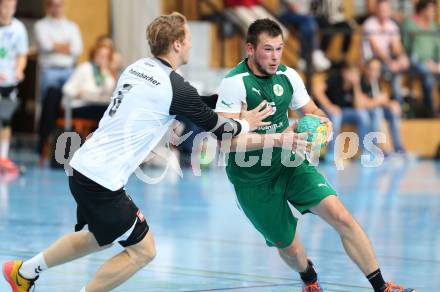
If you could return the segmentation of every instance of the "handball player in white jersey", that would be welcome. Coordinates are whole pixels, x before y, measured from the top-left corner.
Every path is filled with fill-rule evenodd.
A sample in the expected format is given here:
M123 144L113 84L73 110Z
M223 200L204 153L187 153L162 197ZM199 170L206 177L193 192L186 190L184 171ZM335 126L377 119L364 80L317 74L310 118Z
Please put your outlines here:
M69 185L73 196L77 204L77 222L74 232L64 235L45 250L28 260L13 260L3 264L3 274L14 292L30 291L41 273L45 270L109 247L115 242L119 243L124 249L101 266L94 276L81 290L89 292L108 291L120 285L152 260L156 254L153 236L144 216L124 190L128 178L169 131L175 115L182 115L206 131L211 132L218 139L234 137L271 123L262 121L273 111L270 107L262 104L254 110L244 113L242 120L229 119L218 116L211 108L215 107L217 100L216 96L201 97L194 88L178 74L174 70L187 61L191 46L189 29L184 16L178 13L157 17L147 28L147 37L153 57L140 59L126 68L119 79L111 103L100 122L97 130L74 155L70 163L74 173L69 178ZM82 230L87 225L87 230Z

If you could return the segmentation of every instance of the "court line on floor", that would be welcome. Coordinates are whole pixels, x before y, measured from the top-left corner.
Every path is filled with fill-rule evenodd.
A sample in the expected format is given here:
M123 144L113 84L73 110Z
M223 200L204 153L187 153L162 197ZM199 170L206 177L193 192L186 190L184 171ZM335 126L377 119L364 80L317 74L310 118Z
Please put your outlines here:
M284 284L276 284L272 285L258 285L239 287L235 287L215 288L210 289L192 290L185 290L181 292L203 292L216 291L237 290L242 290L260 288L264 288L285 287L300 287L300 285ZM347 290L339 290L327 288L326 287L325 291L340 292L347 292Z
M297 283L296 285L289 283L285 283L287 284L282 284L262 285L256 285L237 287L233 287L215 288L207 289L187 290L181 291L184 292L199 292L218 291L235 290L242 289L248 289L263 288L280 287L287 286L287 287L291 286L295 287L299 287L299 285Z
M230 278L240 276L247 278L248 281L267 283L271 285L285 286L287 284L277 284L269 283L270 280L275 281L289 281L289 283L293 283L291 278L262 275L239 273L235 272L215 271L203 269L197 269L185 267L173 266L168 266L162 265L152 264L148 267L155 272L178 274L196 277L210 278L214 278L223 280L234 281L243 281L246 279L242 279ZM331 285L339 287L363 289L369 289L368 287L339 283L339 284L321 281L321 283L327 285ZM100 263L106 260L106 258L100 258L95 255L91 255L88 259L88 261L100 262ZM16 251L15 255L16 254L26 256L30 256L35 254L35 252L25 251ZM0 249L0 255L5 251ZM297 285L300 283L298 280ZM185 274L184 271L188 272ZM245 286L241 288L246 288ZM265 279L266 281L261 280Z
M159 233L155 233L155 237L159 237L184 239L198 241L205 243L206 242L214 242L231 245L246 245L259 247L263 248L267 248L267 246L261 243L229 240L226 240L222 238L214 239L216 238L207 238L184 235L179 234L167 235ZM431 263L436 264L440 264L440 260L430 259L416 258L412 258L380 254L375 254L380 258L394 260L414 262ZM29 222L28 220L14 219L13 218L14 224L19 224L28 225L31 223L37 223L41 226L58 226L56 227L65 226L74 226L70 224L63 224L49 223L46 221L36 221ZM322 253L342 255L346 255L346 253L342 251L331 250L325 249L312 249L308 248L309 253ZM0 224L0 228L3 225L9 225L7 224ZM0 254L3 252L0 248Z
M192 271L200 273L207 273L219 275L219 274L223 275L240 276L247 277L253 281L265 282L264 281L253 279L254 278L272 280L278 281L280 280L285 281L289 281L288 285L292 285L289 283L294 283L291 278L272 276L252 274L232 272L219 271L215 271L203 269L197 269L184 267L174 266L157 265L155 267L168 269L168 271L173 270L181 270ZM322 284L338 286L342 287L346 287L364 289L372 289L369 287L340 283L337 284L335 283L320 281ZM295 284L300 285L302 282L298 280ZM273 284L276 285L284 285L282 284ZM228 279L230 278L225 278Z
M245 279L236 278L232 278L234 277L241 276L246 277L248 281L260 282L261 283L274 284L268 281L285 280L290 281L293 279L287 278L282 278L266 276L259 275L238 273L218 271L214 271L202 269L196 269L184 267L158 265L153 263L147 268L154 271L154 272L183 275L197 277L209 278L213 278L222 280L235 281L242 281ZM22 257L29 257L36 254L36 252L26 251L16 251L12 254ZM101 263L108 259L106 258L97 256L96 254L88 256L87 262L88 261L98 262ZM4 254L4 250L0 250L0 255ZM79 259L81 260L85 261L85 259ZM265 279L266 281L261 280Z
M264 248L268 248L265 244L254 242L246 242L240 241L226 240L221 238L217 239L211 238L196 237L192 236L175 234L171 235L164 235L159 233L155 233L155 237L166 237L192 240L204 242L219 242L224 244L241 245L246 245L259 247ZM428 259L410 258L406 257L394 256L380 254L376 254L377 257L396 260L423 262L431 263L440 264L440 260ZM346 255L346 253L342 251L331 250L325 249L317 249L307 248L308 252L321 253L326 253L342 255Z

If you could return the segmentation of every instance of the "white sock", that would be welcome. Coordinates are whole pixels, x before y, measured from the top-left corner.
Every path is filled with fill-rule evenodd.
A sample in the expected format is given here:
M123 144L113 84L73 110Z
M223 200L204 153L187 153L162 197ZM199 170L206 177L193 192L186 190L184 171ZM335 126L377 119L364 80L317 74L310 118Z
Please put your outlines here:
M87 292L84 286L80 291L81 292Z
M27 279L33 279L37 277L40 273L48 268L44 259L43 254L44 253L39 253L39 254L28 260L23 263L19 270L20 274Z
M4 140L0 141L0 158L2 159L6 159L8 157L9 147L10 144L9 141L5 141Z

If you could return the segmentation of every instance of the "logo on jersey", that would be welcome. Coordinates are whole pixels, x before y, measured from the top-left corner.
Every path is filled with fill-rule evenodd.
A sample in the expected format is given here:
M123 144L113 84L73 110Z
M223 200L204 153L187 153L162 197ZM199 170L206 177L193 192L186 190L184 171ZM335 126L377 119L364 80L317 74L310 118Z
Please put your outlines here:
M151 67L154 67L156 65L150 61L152 60L148 60L147 62L144 62L144 65Z
M273 89L274 94L277 96L282 96L284 92L284 91L283 87L279 84L274 84Z
M0 48L0 59L4 59L6 57L7 53L7 49L5 48Z
M143 73L135 70L132 68L130 68L129 73L134 75L145 80L149 82L150 86L151 85L157 86L161 84L159 81L155 80L153 76L150 76Z
M281 122L273 124L266 126L262 126L257 128L257 130L262 131L272 131L274 132L278 129L283 127L283 123L281 120Z
M145 217L144 216L140 210L139 209L136 215L138 218L140 222L144 222L145 221Z
M261 97L261 95L260 91L262 90L257 90L256 88L252 87L252 91L256 91L255 92L259 94L257 95L260 95Z
M233 103L231 102L232 103L228 103L223 100L222 99L221 104L222 104L231 109L232 109L232 107Z

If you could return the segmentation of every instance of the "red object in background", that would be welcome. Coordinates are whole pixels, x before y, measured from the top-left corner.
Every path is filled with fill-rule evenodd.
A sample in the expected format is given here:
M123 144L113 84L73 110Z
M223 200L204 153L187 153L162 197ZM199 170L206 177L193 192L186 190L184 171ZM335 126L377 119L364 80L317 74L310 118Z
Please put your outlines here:
M224 0L224 3L225 7L230 7L243 6L250 7L261 4L261 1L259 0Z

